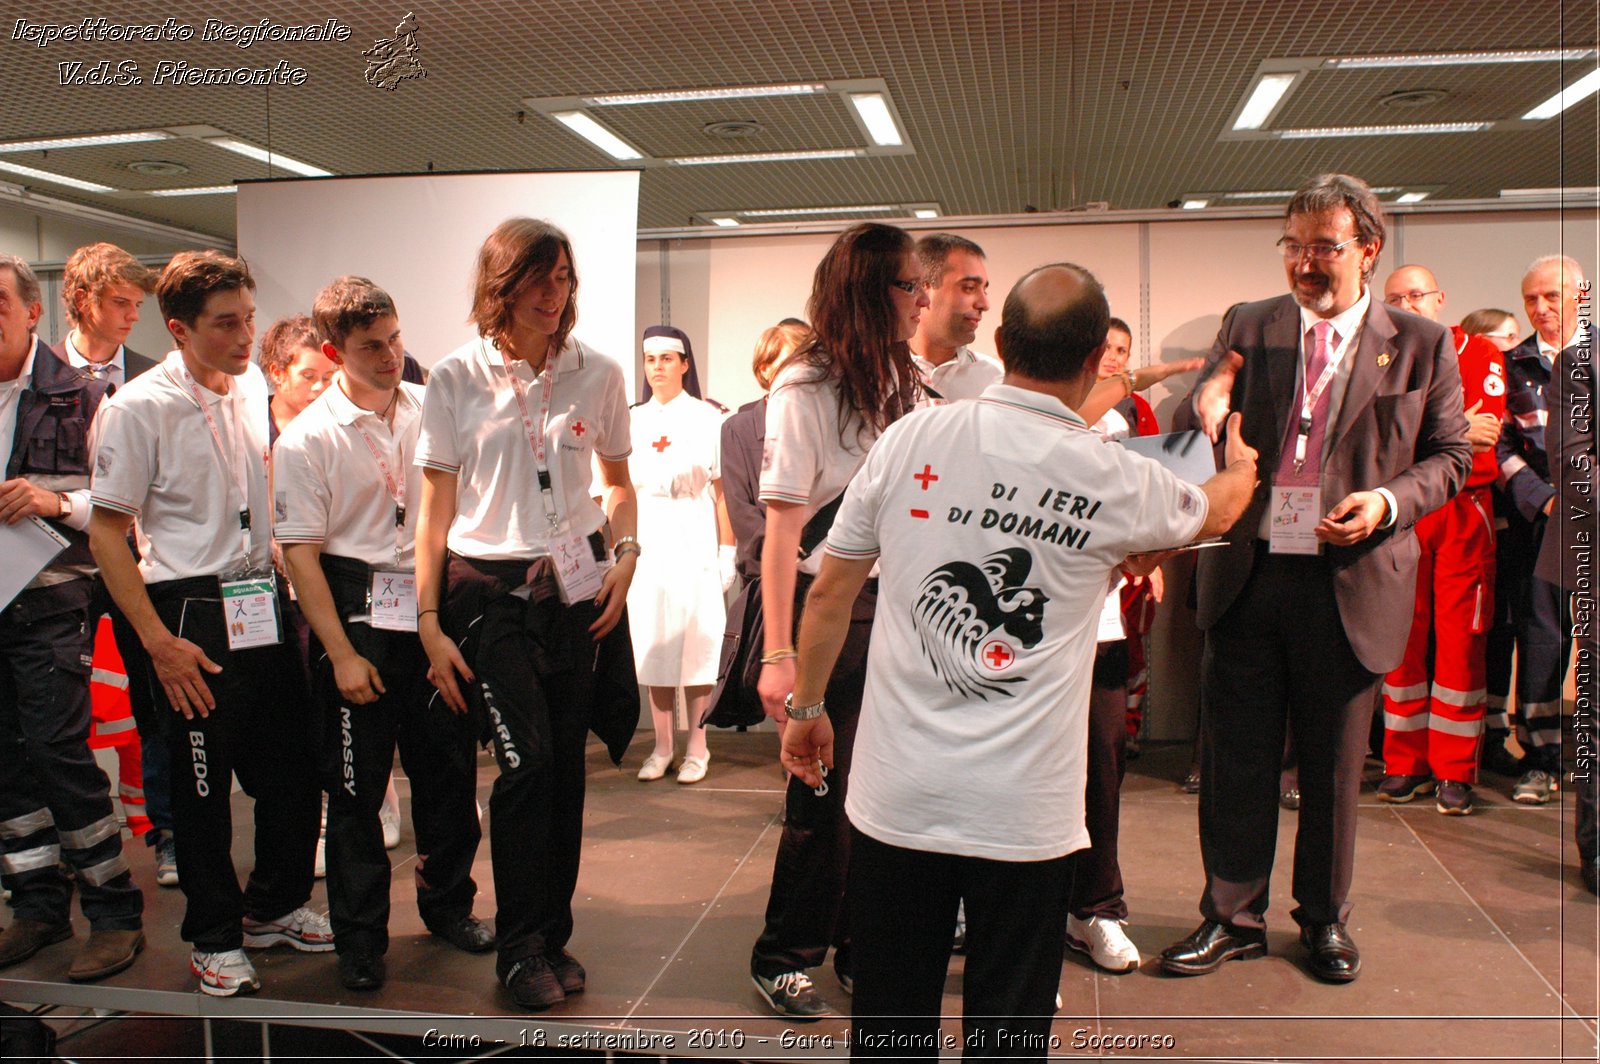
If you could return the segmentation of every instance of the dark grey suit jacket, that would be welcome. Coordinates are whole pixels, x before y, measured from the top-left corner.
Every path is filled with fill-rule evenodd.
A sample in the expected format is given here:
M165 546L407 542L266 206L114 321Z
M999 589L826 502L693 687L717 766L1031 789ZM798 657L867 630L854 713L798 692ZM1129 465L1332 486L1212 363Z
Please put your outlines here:
M1393 311L1373 298L1355 351L1347 389L1331 434L1321 482L1323 509L1330 509L1351 492L1385 487L1396 497L1396 523L1351 547L1324 546L1342 621L1354 652L1368 671L1383 674L1400 664L1411 622L1419 546L1413 528L1418 519L1448 501L1466 481L1472 462L1456 355L1447 328L1410 313ZM1231 409L1243 414L1243 439L1258 450L1261 482L1244 516L1229 530L1226 547L1201 552L1197 568L1197 622L1203 630L1217 624L1239 594L1252 570L1261 518L1293 407L1300 329L1299 307L1288 295L1235 307L1226 314L1202 382L1230 349L1244 357L1231 395Z
M1594 349L1592 339L1585 347L1575 343L1558 354L1546 393L1548 412L1545 440L1555 498L1536 563L1535 576L1568 592L1578 591L1579 566L1585 567L1591 578L1591 602L1596 541L1600 536L1596 515L1600 499L1600 462L1596 462ZM1594 618L1573 618L1579 626L1586 627L1592 640L1595 627Z

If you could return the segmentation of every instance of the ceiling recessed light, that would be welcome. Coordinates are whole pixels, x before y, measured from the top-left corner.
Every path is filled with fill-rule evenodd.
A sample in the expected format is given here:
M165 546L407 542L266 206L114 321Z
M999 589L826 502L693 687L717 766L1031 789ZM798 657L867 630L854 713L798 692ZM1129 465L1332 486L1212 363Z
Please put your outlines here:
M664 161L673 165L684 166L719 165L723 164L842 159L861 157L865 154L864 149L822 149L824 150L718 154L669 158Z
M1423 191L1405 192L1396 198L1395 202L1401 204L1408 204L1421 202L1429 197L1430 193Z
M26 177L57 184L87 192L98 193L110 193L116 191L113 187L56 174L26 166L0 160L0 170Z
M740 224L736 218L725 216L711 216L707 219L715 225L721 227L738 227Z
M774 97L816 95L828 92L827 85L816 83L797 83L773 85L713 88L698 88L652 92L602 94L579 97L586 106L608 107Z
M912 213L914 218L923 219L932 219L940 217L939 209L927 207L919 207L913 209Z
M155 190L150 190L146 193L151 196L162 197L179 197L212 195L233 194L237 192L237 185L225 185L203 186Z
M204 137L205 142L222 149L307 177L324 177L333 176L331 172L293 158L233 137Z
M1232 126L1234 130L1254 130L1263 126L1299 77L1299 73L1272 73L1261 76Z
M1264 200L1287 199L1294 195L1294 190L1263 190L1261 191L1240 191L1223 193L1221 198L1241 200Z
M1523 115L1524 120L1542 120L1551 118L1600 90L1600 68L1597 68Z
M139 131L29 140L0 143L0 153L12 153L36 150L53 150L148 142L173 138L171 133L160 130Z
M1494 123L1490 122L1454 122L1450 123L1423 123L1365 126L1341 126L1291 129L1271 131L1271 135L1283 139L1310 139L1323 138L1464 133L1477 132L1489 129Z
M1181 200L1181 209L1190 210L1201 209L1207 207L1210 201L1206 198L1194 197L1187 197Z
M1587 187L1569 187L1501 189L1498 194L1502 198L1554 198L1559 197L1564 199L1579 198L1594 198L1600 195L1600 187L1591 186Z
M904 144L904 139L886 98L882 93L848 93L848 98L873 141L880 146L900 146Z
M1571 48L1567 49L1526 49L1422 54L1393 54L1331 58L1323 61L1323 67L1337 69L1360 69L1544 62L1577 61L1595 53L1595 48Z

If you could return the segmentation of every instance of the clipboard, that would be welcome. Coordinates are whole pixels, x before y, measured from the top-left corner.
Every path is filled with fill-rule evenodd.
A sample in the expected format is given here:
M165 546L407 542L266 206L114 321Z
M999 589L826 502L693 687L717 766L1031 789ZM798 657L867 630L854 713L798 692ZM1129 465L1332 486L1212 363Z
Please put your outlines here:
M68 540L38 516L13 524L0 524L0 557L7 559L0 572L0 610L8 607L27 586L70 545Z

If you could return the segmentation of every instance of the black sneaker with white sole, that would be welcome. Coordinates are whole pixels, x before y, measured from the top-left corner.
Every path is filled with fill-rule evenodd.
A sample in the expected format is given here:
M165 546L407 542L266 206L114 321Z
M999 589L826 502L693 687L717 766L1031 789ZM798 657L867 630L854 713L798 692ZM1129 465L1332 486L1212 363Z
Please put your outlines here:
M808 974L801 969L769 977L752 970L752 981L776 1014L796 1020L814 1020L837 1014L835 1010L816 990Z

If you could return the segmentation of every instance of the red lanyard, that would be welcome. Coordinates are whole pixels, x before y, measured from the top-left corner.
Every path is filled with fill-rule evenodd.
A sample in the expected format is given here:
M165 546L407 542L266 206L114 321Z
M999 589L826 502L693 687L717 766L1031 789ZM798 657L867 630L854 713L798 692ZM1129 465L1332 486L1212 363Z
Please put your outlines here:
M227 480L240 494L237 509L241 535L241 547L244 564L248 568L251 563L251 514L249 506L248 473L224 444L215 418L198 384L185 367L181 372L184 384L203 415L215 447L214 452ZM233 434L236 442L240 428L240 412L236 410L232 423ZM224 396L224 401L230 401L232 396ZM245 448L237 447L241 453Z
M385 482L386 489L394 504L395 550L395 562L398 566L403 553L406 516L405 482L403 478L396 478L387 461L373 439L361 425L355 424L357 429L377 464Z
M560 525L561 519L555 502L551 479L547 466L545 433L553 392L558 351L547 356L543 371L544 381L541 393L538 422L531 417L522 385L508 356L501 350L501 359L518 406L523 427L535 459L541 497L549 524L553 530Z

